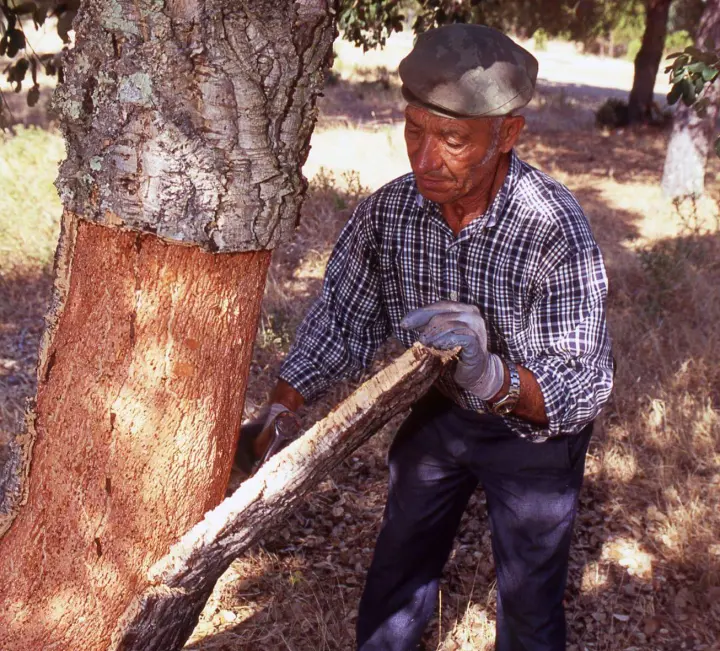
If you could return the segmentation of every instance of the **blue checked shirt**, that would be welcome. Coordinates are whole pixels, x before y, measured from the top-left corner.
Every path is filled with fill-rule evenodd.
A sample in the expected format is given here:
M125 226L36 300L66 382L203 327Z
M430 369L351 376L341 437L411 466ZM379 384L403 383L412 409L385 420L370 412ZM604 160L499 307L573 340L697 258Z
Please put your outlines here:
M322 293L306 316L279 375L309 401L340 378L358 374L371 363L378 348L392 333L408 348L419 338L416 332L402 329L399 322L408 312L443 299L477 305L487 324L489 350L532 371L541 389L550 426L542 428L509 416L505 420L520 435L539 442L558 434L574 434L597 416L612 390L613 364L606 319L607 279L602 257L583 211L566 187L524 162L513 153L506 180L488 210L455 236L436 205L419 195L412 173L394 180L360 203L341 233L327 267ZM488 404L455 384L449 371L438 380L438 388L462 407L488 412Z

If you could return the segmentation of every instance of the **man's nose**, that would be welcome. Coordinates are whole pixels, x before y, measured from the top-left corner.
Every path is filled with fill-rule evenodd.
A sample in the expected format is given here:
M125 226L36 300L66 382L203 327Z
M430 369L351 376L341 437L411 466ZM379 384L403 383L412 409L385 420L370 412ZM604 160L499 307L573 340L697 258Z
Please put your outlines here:
M432 138L424 137L420 143L415 153L414 160L415 172L422 175L431 172L439 170L442 166L442 160L437 142Z

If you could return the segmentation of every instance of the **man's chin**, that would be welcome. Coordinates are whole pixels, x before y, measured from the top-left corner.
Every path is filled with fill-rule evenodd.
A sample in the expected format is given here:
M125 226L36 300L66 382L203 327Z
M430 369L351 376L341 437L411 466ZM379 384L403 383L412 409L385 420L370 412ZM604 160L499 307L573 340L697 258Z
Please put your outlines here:
M427 200L440 204L451 202L454 198L454 194L450 188L432 187L428 187L419 182L417 185L419 193Z
M452 199L454 187L452 181L444 180L427 180L416 175L415 179L418 190L424 198L440 203L445 202Z

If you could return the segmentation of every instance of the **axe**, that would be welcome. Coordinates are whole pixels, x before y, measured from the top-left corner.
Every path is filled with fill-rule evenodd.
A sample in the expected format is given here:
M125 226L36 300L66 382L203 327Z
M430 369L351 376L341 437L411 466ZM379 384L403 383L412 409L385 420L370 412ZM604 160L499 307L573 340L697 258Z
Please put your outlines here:
M301 435L301 423L297 415L290 411L284 411L279 414L266 426L264 422L250 423L241 427L239 440L234 462L234 466L250 477L269 459L287 446Z

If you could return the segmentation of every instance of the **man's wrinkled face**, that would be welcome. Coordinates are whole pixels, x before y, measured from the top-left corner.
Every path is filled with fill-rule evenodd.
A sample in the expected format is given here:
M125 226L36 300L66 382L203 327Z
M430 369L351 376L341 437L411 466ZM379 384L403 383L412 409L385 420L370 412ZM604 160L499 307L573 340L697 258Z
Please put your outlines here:
M501 130L504 118L453 119L440 116L413 105L408 105L405 112L405 137L408 154L420 193L428 199L440 204L451 203L470 194L476 189L484 186L491 182L496 170L498 153L502 148Z

